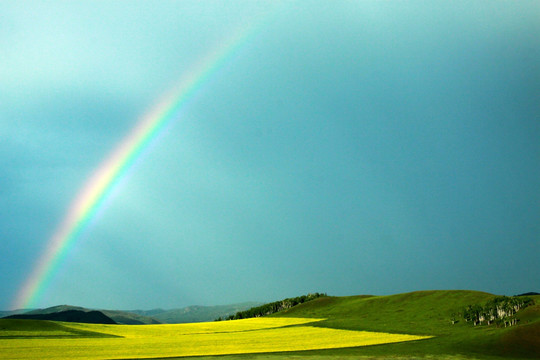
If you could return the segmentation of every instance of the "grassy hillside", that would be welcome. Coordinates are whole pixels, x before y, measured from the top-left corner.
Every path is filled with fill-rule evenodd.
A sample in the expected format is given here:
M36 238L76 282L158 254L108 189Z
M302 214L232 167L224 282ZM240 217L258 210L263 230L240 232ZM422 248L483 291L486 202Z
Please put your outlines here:
M118 336L89 330L71 327L69 323L64 323L52 321L42 320L16 319L0 319L0 339L54 339L93 338L114 338Z
M493 326L474 326L461 320L453 326L450 320L451 314L470 304L483 303L495 296L491 294L473 291L420 291L410 293L387 296L362 296L321 298L274 315L273 316L327 318L314 325L341 329L379 331L425 335L435 335L435 338L420 342L397 344L342 350L340 355L390 355L394 356L455 355L463 355L484 358L491 356L517 358L539 358L540 348L540 297L532 296L537 305L525 309L518 313L519 325L506 328L497 328ZM325 355L339 354L330 349Z

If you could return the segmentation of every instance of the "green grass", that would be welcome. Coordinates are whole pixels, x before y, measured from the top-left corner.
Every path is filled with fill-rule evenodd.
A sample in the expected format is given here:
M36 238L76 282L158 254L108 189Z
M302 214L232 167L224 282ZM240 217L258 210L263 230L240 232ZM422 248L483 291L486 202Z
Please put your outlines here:
M536 305L519 312L520 325L507 328L501 328L482 326L475 327L461 319L457 324L451 325L451 314L469 304L486 302L495 295L473 291L420 291L410 293L387 296L377 296L329 297L304 304L279 314L278 316L329 318L315 325L341 329L379 331L424 335L429 334L436 337L425 341L359 348L336 351L331 350L311 354L329 356L371 356L394 357L407 356L411 357L442 356L489 359L498 358L540 358L540 305ZM536 304L540 303L540 297L534 297Z
M116 337L118 336L109 334L83 329L79 329L69 326L69 323L64 323L52 321L19 319L0 319L0 339L61 339L66 338L70 339L85 338L107 338Z

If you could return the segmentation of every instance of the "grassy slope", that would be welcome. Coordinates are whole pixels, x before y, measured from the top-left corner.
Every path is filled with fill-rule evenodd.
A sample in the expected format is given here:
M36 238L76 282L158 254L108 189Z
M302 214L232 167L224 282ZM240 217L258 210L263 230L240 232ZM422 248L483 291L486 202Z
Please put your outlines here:
M0 339L21 338L99 338L104 338L117 337L114 335L106 334L98 332L81 329L77 329L73 328L67 323L43 320L13 319L0 319Z
M312 301L276 315L277 316L313 317L329 319L315 325L343 329L366 330L426 335L436 335L433 339L415 342L341 350L330 350L323 353L327 355L393 355L397 356L452 355L462 355L483 358L497 357L516 358L539 358L540 350L540 304L517 313L521 321L519 326L508 328L499 328L483 326L475 327L462 321L454 325L450 323L451 313L469 304L483 303L495 295L473 291L421 291L410 293L387 296L365 297L361 296L345 297L329 297ZM540 297L534 296L536 303L540 303Z

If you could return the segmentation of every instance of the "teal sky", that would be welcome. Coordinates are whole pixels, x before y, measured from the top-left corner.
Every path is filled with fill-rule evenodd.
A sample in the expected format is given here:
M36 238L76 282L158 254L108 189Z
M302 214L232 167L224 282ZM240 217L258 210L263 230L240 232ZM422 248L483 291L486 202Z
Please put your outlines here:
M0 263L1 309L7 309L44 250L49 239L87 179L144 114L213 49L247 23L258 23L252 36L199 89L177 117L124 178L97 218L85 229L36 305L42 307L61 304L124 309L224 304L245 301L270 301L317 291L333 295L386 294L428 289L473 289L508 295L540 289L540 20L539 1L338 1L87 1L0 1Z

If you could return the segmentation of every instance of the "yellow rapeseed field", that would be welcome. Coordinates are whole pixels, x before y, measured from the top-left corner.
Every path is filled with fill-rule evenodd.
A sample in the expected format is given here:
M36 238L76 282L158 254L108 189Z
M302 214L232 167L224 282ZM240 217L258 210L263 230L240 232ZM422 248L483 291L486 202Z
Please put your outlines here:
M362 346L423 339L429 337L423 336L344 330L311 326L309 324L323 319L287 318L256 318L232 321L166 325L132 325L63 324L71 328L105 333L122 337L110 338L62 338L4 339L0 340L0 358L17 359L98 359L139 358L257 353L310 350Z

